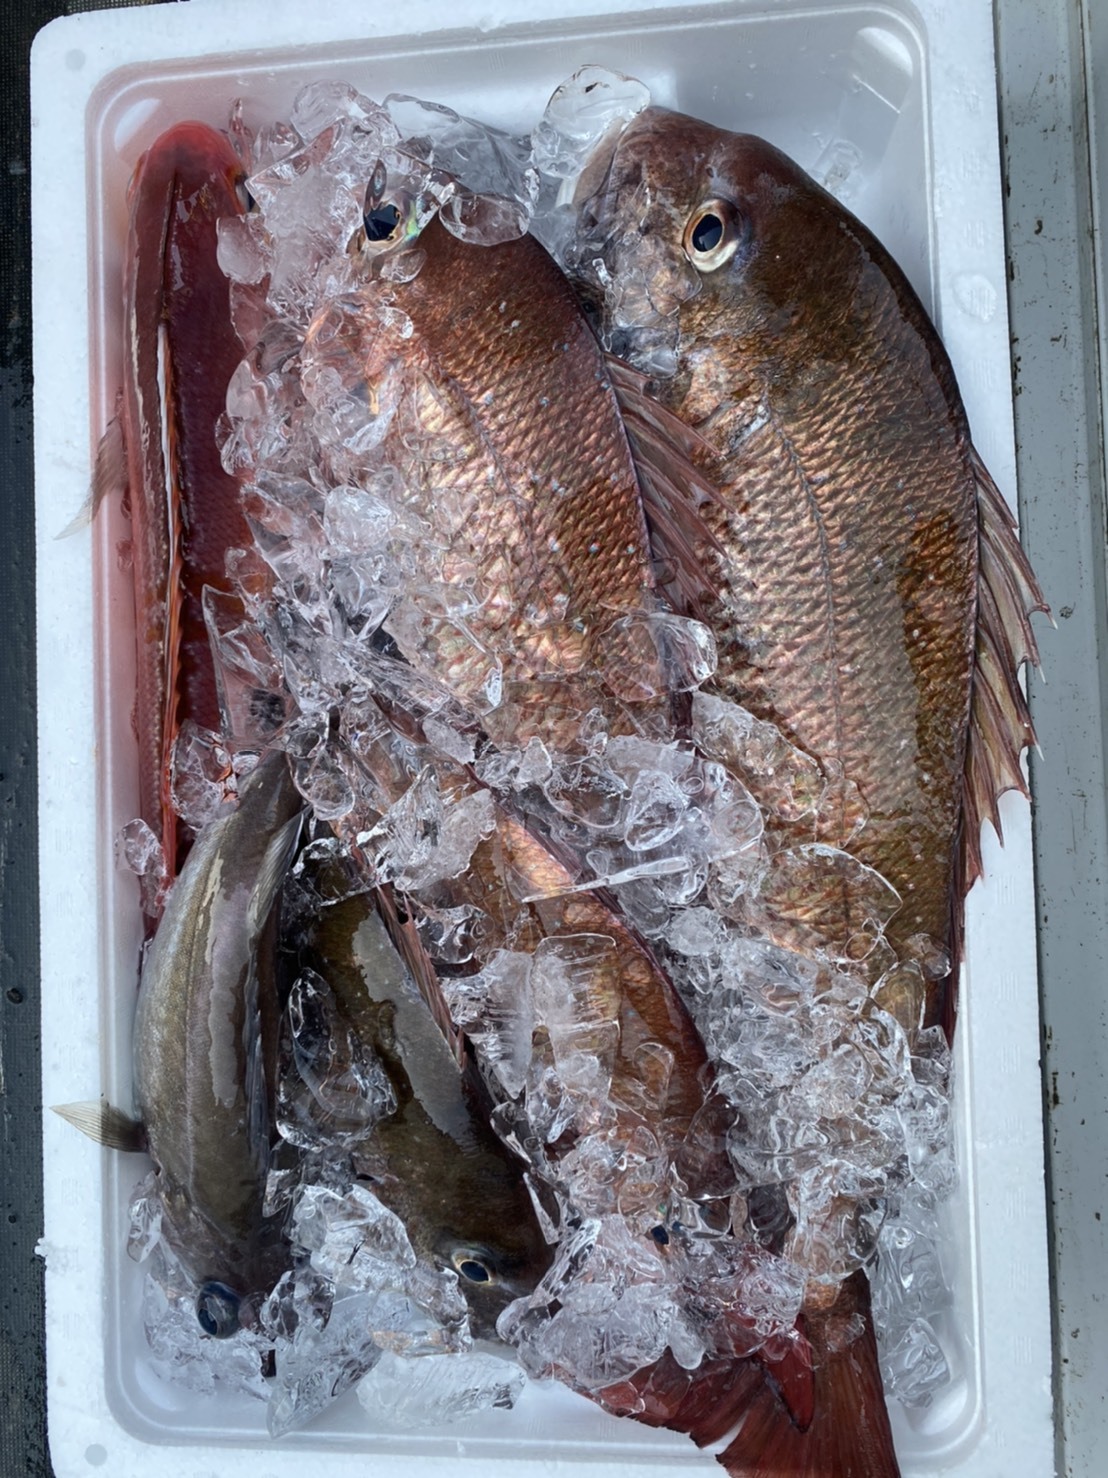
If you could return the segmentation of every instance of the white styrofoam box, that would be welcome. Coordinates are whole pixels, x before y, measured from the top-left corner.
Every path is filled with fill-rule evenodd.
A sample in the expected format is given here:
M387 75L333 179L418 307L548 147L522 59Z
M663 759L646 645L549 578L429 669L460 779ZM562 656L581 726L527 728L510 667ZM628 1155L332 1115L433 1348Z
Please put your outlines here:
M342 0L248 0L232 5L196 0L189 6L89 13L58 20L38 35L32 55L35 378L44 1104L96 1097L130 1105L130 1036L140 929L134 880L114 868L113 834L135 812L132 595L118 547L128 532L119 508L105 505L91 528L57 539L85 499L96 443L113 412L121 368L120 270L127 180L141 152L172 122L193 116L221 127L238 97L251 124L285 116L299 87L318 78L348 79L373 97L404 90L520 131L534 125L555 85L587 61L641 76L659 101L733 129L762 133L810 168L835 155L856 162L845 198L898 258L935 318L955 364L979 450L1014 504L1004 260L990 0L917 0L917 4L719 0L689 8L660 0L538 0L523 20L510 0L423 0L354 9ZM481 1461L513 1476L561 1471L585 1478L654 1471L719 1471L685 1438L618 1421L556 1386L530 1387L516 1409L417 1434L371 1425L350 1394L308 1429L270 1443L260 1403L199 1395L157 1379L147 1361L140 1314L142 1272L124 1256L125 1208L140 1162L98 1149L49 1113L44 1124L49 1442L58 1478L81 1474L225 1475L247 1461L260 1478L299 1474L307 1457L329 1474L379 1473L471 1473ZM1000 1475L1053 1469L1033 894L1028 806L1012 795L1004 800L1005 849L986 840L987 881L971 894L955 1065L961 1187L948 1212L950 1264L955 1283L954 1382L926 1412L893 1414L898 1448L906 1474Z

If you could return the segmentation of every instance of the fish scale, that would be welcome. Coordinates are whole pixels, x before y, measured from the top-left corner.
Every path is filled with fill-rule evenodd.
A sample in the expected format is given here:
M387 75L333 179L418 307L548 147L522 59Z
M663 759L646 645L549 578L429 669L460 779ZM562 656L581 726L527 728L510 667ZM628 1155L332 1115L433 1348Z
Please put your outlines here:
M185 122L163 133L138 163L131 185L129 230L124 263L124 312L127 347L121 414L132 522L137 640L135 727L139 745L140 812L162 844L170 882L187 851L187 838L173 808L170 792L171 753L180 725L187 720L217 732L221 711L202 604L204 586L230 592L225 560L228 550L253 551L253 539L242 509L238 481L223 470L214 432L230 377L243 352L231 319L229 283L216 264L217 221L243 212L237 189L243 167L225 137L203 124ZM256 559L239 571L244 580L259 566Z
M885 928L900 960L919 961L923 979L889 1001L908 1033L939 1021L951 1032L965 892L979 872L981 820L997 821L997 797L1012 786L1024 787L1018 758L1032 731L1016 673L1023 660L1037 660L1029 620L1032 609L1047 609L1015 537L1012 517L976 454L948 358L909 284L876 239L789 159L764 141L651 107L596 151L578 189L585 261L602 256L610 280L636 285L623 314L618 300L605 327L613 343L665 326L675 338L676 374L656 384L657 397L693 437L709 493L696 510L713 537L693 538L683 570L666 588L677 609L698 615L714 630L721 660L712 684L716 692L771 722L843 782L822 839L845 847L896 888L903 903ZM803 1320L811 1344L813 1384L802 1402L795 1370L783 1361L768 1380L754 1367L705 1367L695 1380L658 1366L638 1374L632 1392L612 1390L612 1405L709 1442L741 1423L720 1460L734 1477L864 1471L873 1478L898 1472L882 1391L865 1277L848 1278L833 1301L808 1302ZM797 913L819 919L827 940L843 939L867 920L867 892L848 872L790 882ZM668 544L675 478L649 470L656 446L633 429L632 444L647 452L644 485L656 540ZM865 823L856 831L847 787L857 787ZM803 836L795 826L773 828L778 847Z
M407 503L448 547L451 559L473 567L481 608L467 619L477 643L499 656L507 686L541 680L543 702L558 697L559 680L584 670L594 674L613 659L607 632L617 617L654 605L650 549L635 470L602 353L567 284L541 246L530 236L481 251L463 245L434 220L420 237L426 260L397 297L414 330L398 348L412 373L414 413L420 435L451 446L448 458L430 456L419 438L393 451L410 487ZM464 702L483 681L483 661L451 634L438 632L420 648L399 636L405 656L444 679ZM369 381L385 370L396 346L366 325L353 324L354 355ZM584 713L579 687L568 706Z

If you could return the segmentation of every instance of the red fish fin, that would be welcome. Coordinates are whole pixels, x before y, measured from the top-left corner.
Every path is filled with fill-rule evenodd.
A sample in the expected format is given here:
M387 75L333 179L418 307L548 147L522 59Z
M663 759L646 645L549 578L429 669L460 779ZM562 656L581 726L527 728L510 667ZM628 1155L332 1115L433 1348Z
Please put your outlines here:
M705 503L720 501L718 492L695 459L716 456L706 441L648 393L649 379L616 357L607 356L607 369L618 400L638 475L654 558L668 571L661 583L674 587L671 593L676 609L701 619L720 593L710 578L704 556L706 548L722 549L701 513Z
M979 593L976 646L969 733L963 785L963 833L959 897L963 896L981 872L980 831L987 819L1001 836L998 799L1007 789L1027 791L1019 760L1024 748L1034 742L1033 726L1019 679L1019 669L1027 661L1039 667L1039 654L1029 618L1033 611L1050 612L1016 534L1015 522L1003 498L976 452L971 450L971 461L977 484L979 540Z
M630 1417L644 1424L687 1434L701 1447L721 1440L735 1425L746 1408L765 1385L765 1374L755 1358L707 1361L692 1371L680 1367L668 1350L656 1363L625 1381L592 1395L608 1410L617 1415Z
M381 885L376 890L376 900L381 917L396 948L409 971L435 1022L451 1049L460 1069L466 1064L466 1040L453 1021L432 961L420 937L414 920L398 902L391 888Z
M863 1273L847 1280L833 1309L810 1317L806 1323L813 1356L813 1402L811 1422L804 1431L790 1418L774 1379L765 1379L747 1404L739 1431L718 1459L732 1478L863 1478L898 1478L899 1472L878 1363L876 1342L869 1314L869 1293ZM767 1361L767 1374L772 1374L773 1364Z
M784 1403L795 1426L802 1432L810 1428L815 1412L815 1384L812 1349L800 1322L792 1337L780 1339L761 1351L759 1357L768 1377Z

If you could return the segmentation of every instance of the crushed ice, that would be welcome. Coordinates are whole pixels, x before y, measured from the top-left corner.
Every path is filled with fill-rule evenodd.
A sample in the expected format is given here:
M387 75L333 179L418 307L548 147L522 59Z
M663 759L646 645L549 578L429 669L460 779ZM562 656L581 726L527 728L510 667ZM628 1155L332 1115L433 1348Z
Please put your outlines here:
M228 390L222 456L246 486L246 506L271 582L242 587L245 621L212 605L207 617L221 680L225 735L182 730L174 758L174 798L187 822L199 828L233 791L236 753L265 741L285 748L320 827L312 844L406 894L430 962L500 1104L494 1120L556 1206L554 1263L537 1288L504 1311L497 1330L520 1365L473 1351L458 1278L418 1260L403 1224L352 1176L350 1146L396 1106L384 1068L335 1019L326 982L309 972L296 982L286 1015L270 1208L287 1208L292 1263L251 1329L221 1343L199 1337L188 1283L159 1234L155 1192L136 1191L132 1251L150 1267L144 1315L158 1368L203 1390L224 1382L266 1399L274 1435L305 1423L353 1385L367 1411L407 1425L512 1405L526 1372L597 1390L671 1353L687 1369L709 1356L749 1353L791 1330L803 1302L868 1266L888 1389L908 1404L926 1403L949 1375L938 1328L949 1300L935 1211L953 1181L946 1043L919 1028L920 967L894 959L882 931L900 901L885 881L819 838L821 815L843 811L845 789L771 725L704 691L717 658L707 629L658 609L619 618L597 671L535 667L529 677L581 679L592 696L570 729L529 733L507 720L516 649L490 616L491 571L460 535L466 510L420 496L422 470L464 453L433 415L404 294L425 260L419 234L433 216L476 251L533 230L566 262L589 265L568 200L589 152L650 102L635 80L589 67L559 88L529 142L404 95L377 104L343 83L313 85L253 140L252 212L220 224L220 264L232 279L235 320L248 351ZM642 1107L662 1100L678 1064L659 1042L640 1043L632 1086L617 1063L621 1028L615 941L588 929L529 940L520 919L603 888L682 993L709 1053L716 1085L679 1145L654 1130ZM568 865L543 879L503 874L507 938L460 882L512 816L529 818ZM634 283L598 283L615 296L641 365L667 367L665 329ZM133 822L119 837L119 857L155 891L165 877L158 841ZM845 879L864 904L848 931L795 904L799 895L840 891ZM668 694L693 693L687 739L664 717ZM557 627L558 609L531 618Z

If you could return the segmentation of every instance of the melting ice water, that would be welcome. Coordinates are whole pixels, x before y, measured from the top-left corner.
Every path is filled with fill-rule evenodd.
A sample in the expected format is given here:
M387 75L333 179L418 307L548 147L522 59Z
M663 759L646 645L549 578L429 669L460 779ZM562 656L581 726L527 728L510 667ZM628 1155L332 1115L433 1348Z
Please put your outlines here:
M426 259L419 233L434 215L475 252L534 228L556 252L581 257L566 199L595 143L648 104L646 88L630 79L588 68L557 91L529 144L429 103L395 94L380 105L342 84L314 85L254 140L253 213L221 225L220 255L248 352L228 391L223 459L240 477L270 585L242 590L246 621L208 618L225 694L225 736L181 735L175 793L187 819L199 826L233 785L234 754L265 741L287 749L302 796L335 835L314 843L400 890L455 1020L472 1042L498 1105L493 1121L523 1156L557 1249L548 1275L500 1317L499 1333L531 1375L558 1374L591 1391L627 1377L669 1351L689 1369L706 1356L746 1354L791 1329L802 1303L867 1265L890 1391L911 1404L928 1401L948 1370L936 1327L947 1299L933 1210L952 1180L946 1047L918 1029L919 967L893 958L882 929L900 901L885 881L818 838L823 814L865 814L860 801L772 726L705 691L717 658L706 628L657 609L613 625L607 667L546 674L593 683L574 725L512 741L504 660L482 625L493 597L482 573L454 542L449 506L427 511L417 494L422 468L458 462L459 449L437 420L404 295ZM149 1321L154 1348L191 1382L227 1380L268 1399L271 1432L302 1425L354 1384L365 1408L408 1424L512 1404L522 1371L472 1351L457 1275L419 1262L403 1225L351 1176L350 1143L396 1104L378 1063L328 1019L326 981L299 980L287 1020L277 1120L285 1142L270 1178L270 1206L288 1208L294 1263L263 1309L259 1331L217 1345L184 1328L186 1302L154 1231ZM600 889L665 966L707 1045L718 1088L677 1146L665 1140L642 1105L661 1102L679 1063L656 1041L639 1045L634 1109L613 1085L620 1031L618 1001L603 984L614 940L588 930L534 939L545 906ZM456 889L508 817L524 818L561 860L538 884L503 870L487 907ZM157 886L156 844L132 827L120 841L125 861ZM849 929L797 902L846 888L859 902ZM691 721L682 732L666 705L671 694L691 692ZM276 1381L254 1378L262 1349L276 1352ZM136 1225L155 1225L148 1187L136 1201ZM687 1193L693 1164L705 1194L699 1205ZM664 365L664 333L645 357Z

